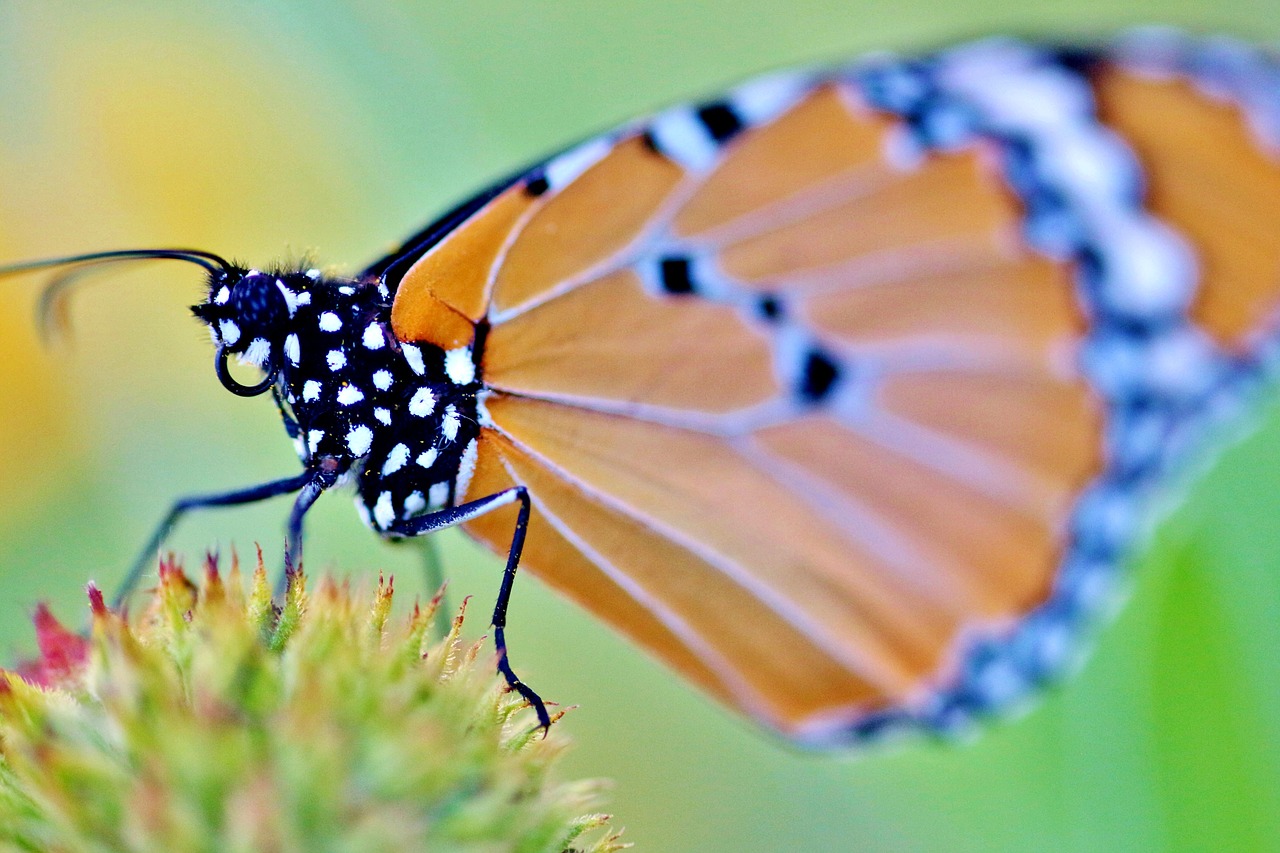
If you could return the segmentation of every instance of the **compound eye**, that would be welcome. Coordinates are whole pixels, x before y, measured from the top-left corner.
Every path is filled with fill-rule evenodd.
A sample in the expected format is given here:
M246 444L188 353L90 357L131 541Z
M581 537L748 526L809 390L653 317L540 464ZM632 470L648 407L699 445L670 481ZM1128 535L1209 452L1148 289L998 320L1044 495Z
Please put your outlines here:
M275 277L257 272L249 272L232 288L229 303L231 311L248 338L261 337L272 340L277 336L273 334L287 319L288 309Z

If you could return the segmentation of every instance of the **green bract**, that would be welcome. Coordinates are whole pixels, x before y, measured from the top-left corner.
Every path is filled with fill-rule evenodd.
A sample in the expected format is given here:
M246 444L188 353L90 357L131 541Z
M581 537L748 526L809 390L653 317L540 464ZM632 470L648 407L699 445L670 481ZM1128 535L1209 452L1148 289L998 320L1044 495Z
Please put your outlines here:
M489 656L459 638L460 613L443 641L432 643L427 632L435 603L401 618L391 616L392 586L381 582L371 596L325 580L310 594L301 575L294 577L283 607L275 607L260 562L247 597L235 566L224 583L212 559L199 589L177 567L162 564L159 585L139 618L126 619L108 609L92 587L93 626L90 640L62 629L42 607L36 618L42 658L17 672L0 674L0 849L44 851L547 851L620 849L604 815L588 814L600 795L598 783L558 783L548 773L565 742L554 729L546 738L518 697L505 692Z

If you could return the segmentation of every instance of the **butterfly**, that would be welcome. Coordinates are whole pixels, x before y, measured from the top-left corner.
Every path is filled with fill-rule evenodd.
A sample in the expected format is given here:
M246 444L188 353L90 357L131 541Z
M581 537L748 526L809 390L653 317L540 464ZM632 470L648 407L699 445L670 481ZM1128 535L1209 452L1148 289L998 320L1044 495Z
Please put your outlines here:
M837 68L768 74L700 104L680 106L590 140L498 183L447 213L360 274L343 278L307 267L242 268L211 252L177 249L98 253L4 268L9 273L58 266L71 270L45 294L51 305L79 271L103 263L161 257L200 265L208 276L208 297L192 310L213 335L216 376L235 395L273 397L304 469L292 478L176 502L143 553L148 559L185 512L294 494L287 559L299 564L304 515L322 494L350 481L364 521L384 538L416 537L455 524L508 559L493 619L501 672L548 723L543 701L513 673L506 651L505 614L519 566L586 608L719 701L806 746L839 747L905 728L949 733L1014 704L1070 667L1096 615L1104 609L1154 492L1213 425L1234 414L1270 373L1280 275L1280 164L1280 65L1272 55L1233 41L1144 29L1099 47L1069 49L996 38L918 56L875 55ZM262 380L245 384L233 374L232 358L262 370Z

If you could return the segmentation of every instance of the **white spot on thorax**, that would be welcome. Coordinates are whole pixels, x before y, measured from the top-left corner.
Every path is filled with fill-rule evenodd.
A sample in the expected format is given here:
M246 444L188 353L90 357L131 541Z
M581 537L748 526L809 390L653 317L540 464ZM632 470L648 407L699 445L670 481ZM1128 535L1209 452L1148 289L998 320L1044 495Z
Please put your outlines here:
M348 432L346 438L347 446L352 455L359 457L364 456L370 449L373 439L373 431L365 425L358 425Z
M308 431L308 446L311 453L314 454L317 452L319 443L324 438L325 434L323 430L313 429Z
M445 352L445 371L450 380L456 385L466 385L472 383L475 379L475 367L470 347L462 347Z
M383 477L389 476L404 467L409 457L409 448L403 443L398 443L389 452L381 471Z
M223 342L228 345L233 345L240 339L241 333L237 324L231 320L222 320L219 324L219 330L220 336Z
M445 409L444 416L441 423L441 432L447 440L452 441L456 439L458 431L460 427L460 419L453 404L449 404Z
M291 363L296 366L300 361L300 343L296 334L291 334L287 336L284 347L285 353Z
M243 364L261 367L266 364L270 356L271 345L266 339L258 337L252 340L244 352L239 357L239 361Z
M388 371L384 369L380 369L373 374L372 381L376 388L382 391L386 391L391 387L393 380L392 374Z
M420 466L427 469L431 468L436 463L439 454L436 448L430 448L418 456L415 461Z
M373 410L374 418L384 425L391 425L391 413L389 409L382 407L377 407Z
M298 305L308 305L311 301L311 293L308 291L302 291L297 296L296 300Z
M362 340L365 347L371 350L382 349L385 345L385 333L381 324L375 321L369 324L365 329L363 333Z
M403 356L415 374L422 375L425 371L425 364L421 350L417 346L410 344L403 344L401 348Z
M421 491L414 491L405 498L403 504L405 518L415 515L425 509L427 505L426 499Z
M429 415L434 411L436 403L436 398L431 388L420 388L412 397L409 404L409 413L417 417L425 417Z
M348 406L352 405L364 399L364 394L359 388L353 385L344 385L337 394L336 399L341 405Z
M441 482L432 485L428 491L428 502L431 507L443 507L447 504L449 497L449 484L446 482Z
M296 313L298 302L297 294L287 287L280 280L276 280L276 285L285 300L291 318Z
M455 494L459 496L459 500L464 500L474 474L477 460L478 450L477 440L472 439L468 444L463 453L459 465L459 471L455 481Z
M305 273L306 277L314 281L319 279L321 275L320 270L312 268L314 269L308 269Z
M331 371L338 371L345 367L347 360L345 354L340 350L335 349L330 351L326 357L327 363Z
M342 322L340 317L332 311L321 312L319 319L318 325L321 330L327 332L335 332L342 328Z
M229 301L230 291L228 287L222 286L215 296L215 303L221 305L225 304Z
M392 498L390 492L384 491L379 496L373 508L373 517L379 529L386 529L395 521L395 512L392 503Z
M303 400L307 402L313 402L319 399L321 394L322 388L321 383L315 380L308 380L304 383L303 390Z

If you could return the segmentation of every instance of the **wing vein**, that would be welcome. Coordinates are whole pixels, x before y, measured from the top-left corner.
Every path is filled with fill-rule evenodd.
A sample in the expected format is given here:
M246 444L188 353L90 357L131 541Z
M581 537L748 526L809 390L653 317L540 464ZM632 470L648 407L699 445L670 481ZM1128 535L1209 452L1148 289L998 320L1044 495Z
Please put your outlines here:
M904 686L899 675L869 667L866 658L851 654L851 649L835 640L797 604L760 580L736 560L659 520L608 492L595 488L496 424L504 438L549 470L601 504L636 522L646 529L687 551L717 570L729 581L758 600L798 633L827 653L829 657L852 675L875 685L889 695L898 695Z
M543 503L532 489L530 499L541 515L559 534L640 606L644 608L681 641L689 652L719 678L725 687L743 707L750 710L763 719L767 719L766 704L760 694L739 676L731 664L710 645L681 617L666 606L662 600L651 595L625 572L618 568ZM500 460L513 482L522 482L505 458Z

